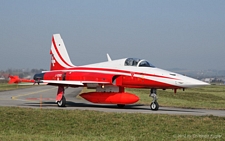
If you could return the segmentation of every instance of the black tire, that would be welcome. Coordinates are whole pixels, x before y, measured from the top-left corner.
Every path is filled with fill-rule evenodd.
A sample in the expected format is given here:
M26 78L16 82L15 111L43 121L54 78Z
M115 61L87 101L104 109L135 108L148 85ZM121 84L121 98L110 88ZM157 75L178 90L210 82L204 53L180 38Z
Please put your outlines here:
M66 103L66 98L63 96L61 100L57 102L58 107L65 107Z
M118 108L124 108L125 106L125 104L117 104Z
M156 102L152 102L150 105L151 110L156 111L159 109L159 105L158 102L154 101Z

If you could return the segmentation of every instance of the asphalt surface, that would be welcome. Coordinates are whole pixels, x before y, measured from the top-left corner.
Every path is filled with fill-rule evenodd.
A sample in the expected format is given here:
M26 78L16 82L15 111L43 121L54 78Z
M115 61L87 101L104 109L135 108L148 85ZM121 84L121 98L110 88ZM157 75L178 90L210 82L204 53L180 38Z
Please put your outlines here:
M55 102L55 98L57 90L57 87L51 86L35 86L35 87L6 91L0 92L0 106L11 106L18 107L37 108L50 109L48 108L57 109L65 109L72 110L76 109L83 110L91 110L107 112L115 112L136 113L157 114L161 114L184 115L193 115L200 116L207 115L220 116L225 117L225 110L217 110L195 109L188 109L178 108L160 107L158 111L152 111L149 106L137 105L138 104L131 105L127 105L123 108L121 109L119 108L115 105L93 104L81 98L75 98L76 95L80 93L81 89L82 88L70 88L66 89L65 94L67 101L66 107L58 107L56 103ZM151 102L151 98L150 97L149 102L150 103Z

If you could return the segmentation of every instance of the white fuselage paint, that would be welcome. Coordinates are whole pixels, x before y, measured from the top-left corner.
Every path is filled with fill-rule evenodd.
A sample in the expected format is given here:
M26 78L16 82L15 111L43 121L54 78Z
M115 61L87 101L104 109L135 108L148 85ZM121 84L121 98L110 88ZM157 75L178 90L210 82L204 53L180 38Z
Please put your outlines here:
M124 62L126 59L127 58L124 59L114 60L106 62L99 63L81 66L79 67L92 68L94 69L92 70L85 70L87 69L81 70L76 70L74 71L91 72L96 72L109 74L122 75L130 76L132 75L135 77L143 78L160 82L165 83L176 86L185 88L201 86L206 85L208 85L208 83L203 82L199 80L189 77L176 73L164 70L159 68L153 67L146 67L128 66L124 66ZM95 68L99 68L102 70L95 70ZM129 71L127 72L119 72L121 71ZM113 71L109 70L106 69L113 69ZM147 76L150 75L152 76Z

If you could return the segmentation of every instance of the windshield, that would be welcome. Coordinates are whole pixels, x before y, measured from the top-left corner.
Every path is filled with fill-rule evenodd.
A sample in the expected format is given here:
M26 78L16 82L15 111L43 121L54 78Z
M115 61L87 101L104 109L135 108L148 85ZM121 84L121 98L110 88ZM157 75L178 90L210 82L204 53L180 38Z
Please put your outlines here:
M125 64L123 65L127 66L131 66L144 67L156 67L148 62L148 61L136 58L128 58L125 60Z

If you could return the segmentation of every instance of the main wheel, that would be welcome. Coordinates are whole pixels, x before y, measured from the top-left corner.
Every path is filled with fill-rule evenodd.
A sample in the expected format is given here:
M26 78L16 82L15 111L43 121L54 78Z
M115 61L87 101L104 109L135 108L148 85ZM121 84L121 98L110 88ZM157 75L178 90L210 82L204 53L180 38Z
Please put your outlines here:
M121 108L125 107L125 104L117 104L118 107Z
M63 96L61 100L57 102L58 107L65 107L66 103L66 98Z
M157 111L159 109L159 105L157 101L153 102L150 104L151 111L152 110Z

